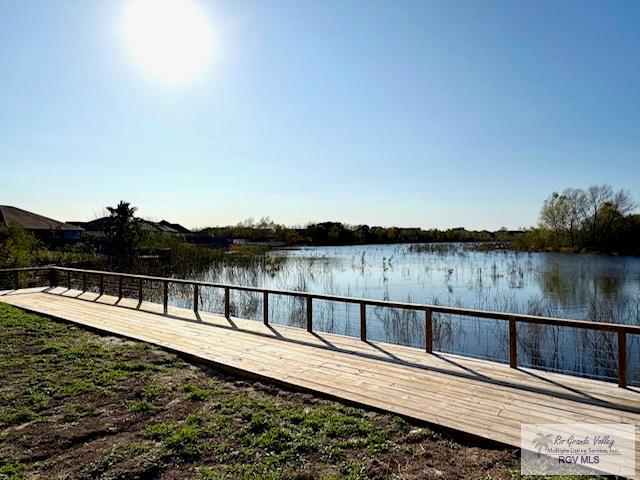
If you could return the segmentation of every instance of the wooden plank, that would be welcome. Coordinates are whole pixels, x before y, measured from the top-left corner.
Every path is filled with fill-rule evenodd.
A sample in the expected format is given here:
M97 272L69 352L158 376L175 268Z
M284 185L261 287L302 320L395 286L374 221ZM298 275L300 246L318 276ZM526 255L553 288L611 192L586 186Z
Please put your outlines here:
M410 354L415 354L416 350L409 347L384 344L369 345L350 337L328 334L309 336L302 330L291 327L277 326L277 330L273 327L269 330L264 329L256 332L264 327L257 322L234 318L234 328L270 335L284 336L298 340L304 340L300 335L306 336L305 343L326 348L323 342L334 345L343 350L348 346L350 351L364 352L372 356L381 356L385 354L377 351L390 350L389 354L399 360L404 360L429 366L439 360L438 368L447 367L451 363L460 365L460 371L467 370L471 371L480 366L485 377L488 369L495 372L494 378L523 378L521 373L527 369L515 371L505 369L501 364L480 360L463 358L450 355L444 356L439 355L433 358L422 356L408 358ZM526 382L540 387L562 391L582 387L581 379L564 375L536 371L534 376L530 376ZM230 323L219 316L203 312L200 321L228 327ZM600 388L605 395L611 395L611 383L591 379L590 386ZM170 307L170 314L181 314L186 317L187 310ZM114 297L103 296L99 300L112 305L118 300ZM160 307L155 304L149 304L150 311L161 312ZM619 391L613 395L614 399L625 398L623 393ZM67 292L62 289L64 295L75 297L75 292ZM638 397L633 396L634 403ZM131 301L131 307L136 305ZM425 362L418 359L429 360Z
M369 355L376 356L383 356L382 351L389 351L389 355L400 360L430 366L437 360L441 361L437 366L446 368L450 363L459 364L461 370L474 370L477 366L481 367L485 376L487 370L494 371L497 377L512 378L522 378L521 372L528 369L519 369L518 371L506 370L502 364L475 359L470 359L453 355L441 355L431 358L416 353L416 349L397 345L381 344L371 345L361 342L356 339L333 334L317 334L311 337L302 330L293 327L279 326L266 330L258 322L234 318L234 328L263 334L284 336L301 340L311 345L326 347L323 343L334 344L338 348L356 352L365 352ZM542 387L562 389L581 388L582 383L580 378L540 371L535 371L535 375L528 378L527 383L535 383ZM200 321L221 326L229 326L228 321L217 315L203 312ZM607 382L591 380L590 386L602 386L603 392L610 393L612 384ZM170 306L170 314L188 318L190 313L186 310ZM108 304L115 304L118 298L114 297L104 296L97 300ZM156 304L144 304L142 310L149 306L149 311L160 313L160 307ZM75 293L60 289L63 296L77 297ZM616 392L614 398L624 397L624 393ZM131 302L131 307L136 307L135 303ZM120 307L126 303L122 302ZM197 318L190 316L193 320Z
M640 393L617 388L615 384L543 372L531 375L523 369L511 369L506 365L440 354L426 355L415 349L394 345L362 342L358 339L329 334L311 334L302 329L233 318L232 323L225 316L166 305L167 317L157 315L165 312L165 306L123 298L116 307L117 297L72 291L60 287L49 294L37 289L0 294L0 301L105 331L149 342L211 362L222 367L270 379L280 383L425 421L518 447L520 423L612 422L640 424Z
M243 368L246 368L247 364L243 362L244 358L241 356L233 356L226 361L231 364L236 363L244 363ZM394 410L403 409L402 404L392 406ZM487 436L490 438L497 438L499 435L499 433L494 433ZM275 372L271 372L277 375L284 375L280 370L276 370ZM460 425L457 426L449 424L452 428L460 428ZM444 413L440 411L439 415L443 415L447 413L445 409ZM295 362L296 368L298 368L298 362ZM445 422L451 422L448 418ZM288 366L292 362L287 362ZM104 308L108 308L107 306L103 306ZM151 324L150 326L152 329L153 327ZM165 343L164 341L159 343ZM329 386L333 385L333 382ZM187 349L190 347L186 347ZM366 397L367 399L370 397ZM109 309L112 310L114 309ZM477 424L476 427L477 429Z
M300 365L301 362L300 362L297 360L296 359L295 365ZM193 337L196 337L198 340L202 337L199 335L195 336ZM261 360L257 363L263 364L264 362L265 361ZM248 355L244 355L245 359L247 356ZM220 344L216 345L219 346L219 345Z

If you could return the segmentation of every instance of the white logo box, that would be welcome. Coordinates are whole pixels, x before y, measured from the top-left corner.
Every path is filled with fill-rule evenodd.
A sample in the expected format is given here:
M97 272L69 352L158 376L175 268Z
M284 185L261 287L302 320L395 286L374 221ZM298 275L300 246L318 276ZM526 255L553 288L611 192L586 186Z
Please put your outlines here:
M636 438L636 425L619 423L609 424L599 424L577 423L559 424L521 424L521 474L526 475L587 475L596 473L621 476L629 478L636 478L635 450Z

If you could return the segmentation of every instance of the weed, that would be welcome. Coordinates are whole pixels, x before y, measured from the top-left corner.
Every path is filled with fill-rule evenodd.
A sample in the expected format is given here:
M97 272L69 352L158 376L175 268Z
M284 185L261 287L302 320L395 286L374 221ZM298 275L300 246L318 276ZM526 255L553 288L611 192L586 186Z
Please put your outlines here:
M192 401L199 401L206 400L217 393L220 393L220 390L214 390L200 387L192 383L188 383L183 386L183 390L186 394L187 398Z
M16 410L14 414L9 416L8 423L16 423L32 421L39 416L32 410L28 407L24 406Z
M144 399L136 401L125 401L125 405L133 412L143 412L152 410L156 409L155 408L154 402Z
M230 477L225 473L220 472L207 467L202 467L197 470L197 480L224 480Z
M26 470L25 466L19 463L12 462L4 463L0 462L0 480L26 480Z
M163 423L151 424L142 432L143 436L156 440L162 441L167 450L167 455L175 459L187 460L198 456L202 450L202 446L200 440L202 435L202 431L200 427L191 422L185 422L181 424L175 423Z

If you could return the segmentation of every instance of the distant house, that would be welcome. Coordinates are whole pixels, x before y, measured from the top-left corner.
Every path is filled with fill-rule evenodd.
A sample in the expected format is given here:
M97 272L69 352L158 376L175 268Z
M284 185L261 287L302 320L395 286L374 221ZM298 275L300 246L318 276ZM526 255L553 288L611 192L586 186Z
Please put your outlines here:
M107 224L107 217L103 217L94 220L85 222L73 221L69 221L68 223L82 228L85 233L88 233L95 237L104 237Z
M179 224L166 221L154 222L142 219L138 219L141 232L155 233L167 237L182 237L188 243L210 247L225 247L231 244L231 239L226 237L220 238L196 233ZM104 217L86 222L70 221L69 223L82 228L85 233L95 238L102 248L109 217Z
M181 225L176 223L171 223L165 220L163 220L158 224L162 226L170 228L184 235L188 235L192 234L192 231Z
M159 223L141 219L139 221L141 231L145 231L159 234L163 236L179 236L182 234L175 229L169 226Z
M191 232L178 224L170 224L169 222L163 221L158 223L142 219L138 219L141 232L151 232L166 236L178 236L183 235L182 229L183 229L190 234ZM80 222L74 221L69 223L82 227L84 231L90 233L96 237L104 237L107 226L109 217L103 217L87 222Z
M83 229L79 226L68 223L62 222L14 207L10 206L0 206L0 226L5 227L19 227L34 234L38 238L42 240L55 240L74 241L78 240Z

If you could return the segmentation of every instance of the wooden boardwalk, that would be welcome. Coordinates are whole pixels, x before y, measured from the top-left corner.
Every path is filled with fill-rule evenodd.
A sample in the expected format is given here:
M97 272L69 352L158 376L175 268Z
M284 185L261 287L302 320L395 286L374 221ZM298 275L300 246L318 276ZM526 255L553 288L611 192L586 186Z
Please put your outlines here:
M409 417L501 443L519 447L520 423L629 423L640 427L640 389L633 387L622 389L611 383L523 368L511 369L508 365L436 353L428 354L417 349L316 332L235 318L228 319L221 315L170 307L167 315L162 314L163 305L136 301L57 287L0 292L0 301L34 312L83 325L102 331L144 341L197 358L221 368Z

